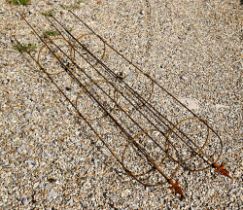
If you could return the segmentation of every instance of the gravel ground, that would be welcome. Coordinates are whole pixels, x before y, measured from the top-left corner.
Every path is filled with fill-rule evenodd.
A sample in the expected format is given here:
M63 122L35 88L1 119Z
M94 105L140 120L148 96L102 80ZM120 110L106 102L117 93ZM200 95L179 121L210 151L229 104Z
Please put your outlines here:
M242 72L243 56L243 8L238 0L179 0L134 0L99 0L68 1L54 0L38 1L32 0L30 5L26 6L9 5L5 0L0 0L0 139L0 209L172 209L227 209L238 210L243 201L242 190L242 180L243 102ZM179 178L185 191L186 199L181 201L172 194L167 184L159 187L146 188L124 175L115 172L123 170L110 154L99 145L87 127L79 121L76 115L54 87L38 71L33 62L28 61L12 47L13 35L25 43L35 43L39 51L42 46L18 14L19 11L25 11L27 19L36 27L47 30L51 27L41 14L52 9L66 24L77 37L87 33L73 18L60 8L60 4L68 6L135 63L141 67L197 114L208 121L219 134L224 144L223 154L219 162L224 162L233 176L233 180L213 175L209 169L195 173L185 173ZM116 69L122 69L130 82L136 87L140 86L141 93L147 98L146 91L151 91L151 84L145 79L135 74L110 52L106 51L105 60ZM99 114L92 102L83 97L85 103L79 106L85 107L84 111L97 129L111 142L120 135L110 124L95 120ZM67 92L75 101L75 84L66 76L54 78L65 87ZM51 62L47 63L48 55L43 47L41 57L53 73L58 71ZM160 105L163 101L155 89L151 101ZM63 41L59 40L59 44L63 46Z

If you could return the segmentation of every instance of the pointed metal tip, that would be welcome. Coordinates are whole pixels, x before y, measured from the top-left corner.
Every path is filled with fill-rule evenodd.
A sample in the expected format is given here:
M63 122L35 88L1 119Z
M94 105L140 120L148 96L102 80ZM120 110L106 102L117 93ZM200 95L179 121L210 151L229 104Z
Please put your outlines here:
M229 178L232 179L232 177L230 175L228 170L226 169L225 168L223 161L221 164L215 163L212 164L213 169L214 168L216 173L220 174Z
M171 186L169 187L174 193L179 195L180 196L180 200L183 200L185 198L184 193L182 187L181 187L179 182L178 181L178 180L169 179L169 181L168 179L169 183Z

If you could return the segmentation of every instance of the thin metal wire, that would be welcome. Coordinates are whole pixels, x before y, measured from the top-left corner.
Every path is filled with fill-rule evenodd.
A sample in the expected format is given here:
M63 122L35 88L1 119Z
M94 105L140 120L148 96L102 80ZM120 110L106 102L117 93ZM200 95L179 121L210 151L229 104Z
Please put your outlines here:
M122 167L126 175L137 181L145 186L157 186L165 183L160 180L155 183L149 183L150 173L159 173L171 187L170 188L177 194L179 194L181 199L185 196L179 183L175 178L176 174L180 168L185 171L200 171L211 167L215 168L215 171L229 177L228 171L224 168L223 164L217 164L222 152L222 140L214 130L209 126L207 122L199 117L164 88L154 79L150 75L146 73L112 46L103 38L99 35L86 23L72 11L68 10L72 15L82 23L90 32L90 34L100 39L103 44L103 53L100 60L89 48L80 42L80 37L76 38L57 18L52 15L46 18L54 29L59 32L60 38L69 46L70 56L66 53L48 36L44 39L38 34L40 34L21 13L21 17L31 29L35 35L43 44L36 59L30 52L26 52L58 90L61 94L68 102L96 136L110 152ZM182 107L194 116L174 123L159 111L147 100L142 96L125 81L113 70L102 61L104 57L107 47L122 58L126 62L147 78L162 91L164 92ZM90 99L94 101L98 106L121 132L125 138L126 143L122 153L118 155L92 125L90 121L82 114L78 107L78 97L74 103L55 81L52 77L60 73L66 73ZM102 84L108 84L117 93L123 97L136 111L141 116L154 128L150 131L144 128L139 121L134 119L118 102L115 98L111 97L105 90L85 69L80 67L75 61L75 55L79 55L102 79ZM207 129L207 134L204 142L202 146L198 145L179 127L186 121L195 119L202 123ZM81 73L86 77L92 85L98 89L102 93L101 97L106 96L131 123L136 126L139 130L137 134L133 134L133 130L127 125L125 125L125 121L114 115L105 105L98 92L91 92L86 84L79 79ZM130 170L125 164L126 154L128 147L135 149L134 151L141 155L151 167L143 172L136 173ZM45 46L51 54L59 63L63 71L54 74L48 73L46 69L40 63L40 53ZM204 151L209 142L209 134L211 131L219 140L220 149L216 158L214 157L217 152L216 149L211 156L207 156ZM138 140L141 135L145 135L143 142L152 141L154 145L160 149L165 156L159 161L153 156L150 150ZM191 156L183 159L176 145L169 139L172 134L178 137L178 140L190 150ZM206 166L199 168L192 168L187 165L187 161L192 160L193 156L205 162ZM168 176L162 165L167 159L177 166ZM166 145L160 144L163 139L158 140L149 133L153 131L158 131L163 137ZM79 47L95 61L93 65L82 53ZM63 61L62 56L68 59L75 68L72 68ZM145 109L142 110L138 108L138 100ZM63 56L57 55L53 47ZM176 158L171 154L171 150L175 152ZM15 43L21 44L15 37ZM75 42L80 47L74 46ZM98 69L98 63L102 68ZM166 131L161 129L167 127ZM57 23L61 29L56 26Z

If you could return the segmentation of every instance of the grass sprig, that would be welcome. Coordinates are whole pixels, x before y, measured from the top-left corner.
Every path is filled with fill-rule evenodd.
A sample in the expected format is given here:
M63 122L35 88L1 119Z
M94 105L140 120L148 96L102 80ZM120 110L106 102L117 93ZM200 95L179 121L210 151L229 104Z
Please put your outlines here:
M60 34L58 31L52 30L47 30L43 32L43 37L46 38L52 36L56 36Z
M36 44L30 43L24 44L16 43L18 44L14 44L13 47L14 49L21 53L27 52L28 53L29 53L36 50L37 47Z
M8 3L15 5L22 5L26 6L30 4L31 2L31 0L7 0Z

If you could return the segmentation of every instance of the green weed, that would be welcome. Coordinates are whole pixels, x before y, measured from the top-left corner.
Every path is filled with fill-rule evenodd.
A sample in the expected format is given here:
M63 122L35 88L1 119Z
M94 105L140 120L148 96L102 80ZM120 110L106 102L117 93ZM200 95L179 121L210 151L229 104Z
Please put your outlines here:
M7 0L8 3L16 5L25 5L25 6L30 4L31 2L31 0Z
M36 44L29 43L27 44L22 44L18 43L18 44L13 45L13 48L21 53L27 52L28 53L29 53L36 50L37 47Z
M48 30L43 32L43 37L46 38L52 36L56 36L60 34L58 31Z

